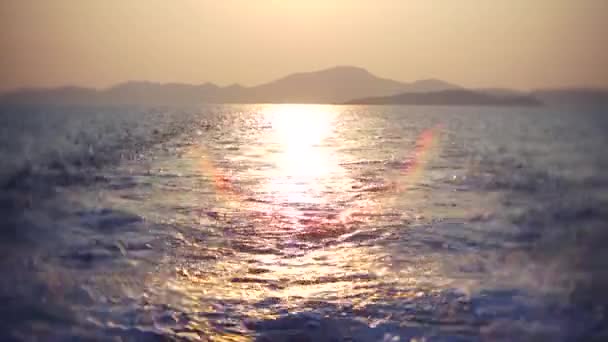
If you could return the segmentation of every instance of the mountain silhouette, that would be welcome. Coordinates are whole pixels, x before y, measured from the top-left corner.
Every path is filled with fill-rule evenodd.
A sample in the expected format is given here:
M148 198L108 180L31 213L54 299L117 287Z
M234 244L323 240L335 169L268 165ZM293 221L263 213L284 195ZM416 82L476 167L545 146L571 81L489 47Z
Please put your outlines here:
M321 103L340 104L344 103L377 104L454 105L537 105L542 103L551 104L608 104L608 91L600 89L588 89L584 88L537 90L529 93L502 88L469 89L437 79L425 79L409 83L401 82L376 76L362 68L350 66L337 66L332 68L311 72L295 73L271 82L249 87L236 84L224 87L209 83L196 85L181 83L160 83L145 81L132 81L123 83L104 89L97 89L78 87L41 88L23 89L0 95L0 103L22 105L89 105L194 106L206 103Z
M457 88L457 86L437 80L419 81L412 83L404 83L388 79L380 78L361 68L344 66L340 66L315 72L299 73L293 74L275 81L255 87L249 89L245 102L254 102L258 103L271 102L310 103L342 103L357 97L389 95L401 92L416 92L433 91ZM235 102L240 102L238 98Z
M378 77L361 68L348 66L340 66L313 72L295 73L271 82L251 87L236 85L222 87L209 83L198 85L175 83L164 84L144 81L133 81L120 84L102 90L74 87L66 87L50 89L23 89L6 94L0 98L0 102L18 104L91 105L195 105L203 103L342 103L352 99L361 97L390 95L402 92L427 92L462 88L449 83L432 79L406 83Z

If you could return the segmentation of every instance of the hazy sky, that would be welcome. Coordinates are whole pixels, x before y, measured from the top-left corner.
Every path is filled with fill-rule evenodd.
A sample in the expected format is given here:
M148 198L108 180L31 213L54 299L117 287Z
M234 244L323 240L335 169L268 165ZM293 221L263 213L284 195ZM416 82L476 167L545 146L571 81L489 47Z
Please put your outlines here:
M269 81L295 71L310 71L337 65L353 65L363 67L380 76L406 81L434 77L472 87L501 86L528 88L573 85L608 86L608 0L163 0L0 0L0 90L24 86L80 85L102 87L126 80L201 83L208 81L224 85L235 83L251 85Z

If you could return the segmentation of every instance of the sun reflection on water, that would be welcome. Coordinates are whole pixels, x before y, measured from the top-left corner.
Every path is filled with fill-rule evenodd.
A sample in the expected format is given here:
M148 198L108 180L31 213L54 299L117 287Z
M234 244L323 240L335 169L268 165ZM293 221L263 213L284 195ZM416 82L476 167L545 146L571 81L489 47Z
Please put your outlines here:
M331 187L336 186L344 174L344 170L340 167L335 151L324 143L334 132L334 125L337 116L328 106L291 105L272 106L265 112L264 116L271 124L272 130L267 137L269 146L276 146L276 150L268 153L269 160L274 164L274 168L269 175L267 184L263 186L261 192L266 194L277 204L323 204L327 200L322 194L332 191Z
M361 184L344 165L351 159L338 149L340 138L338 130L339 114L335 106L319 105L285 105L267 105L257 112L260 121L264 122L251 146L241 146L242 150L252 149L267 167L262 168L234 169L220 169L202 147L192 150L192 154L199 155L201 173L211 178L217 198L230 208L248 211L258 218L262 216L296 229L308 226L317 230L346 223L379 210L375 199L368 196L361 197L361 191L379 194L394 194L385 198L383 204L388 205L396 200L402 202L410 187L422 178L429 160L437 151L440 125L424 130L418 137L412 151L404 151L404 160L398 162L397 174L387 173L385 183ZM240 155L233 158L244 158Z
M383 232L376 228L390 221L393 226L403 218L392 210L397 202L404 203L405 195L422 175L437 146L439 126L425 130L419 135L412 146L404 146L403 155L396 159L370 165L360 158L348 155L340 147L346 142L339 107L318 105L267 105L252 113L254 124L249 123L247 139L238 141L238 149L230 149L211 139L190 149L189 158L195 161L196 172L203 181L207 201L202 200L201 226L206 225L218 227L219 232L215 247L208 241L196 243L180 251L191 258L188 264L180 266L176 275L166 281L171 291L181 293L187 298L179 303L189 310L200 312L220 312L234 303L240 312L251 318L265 319L276 316L276 308L295 310L306 306L311 301L328 301L364 309L368 304L391 297L396 300L406 300L423 290L422 280L428 279L436 267L421 256L407 255L408 267L401 267L383 247L366 243L366 238L381 239L388 245L398 234ZM358 177L365 171L378 172L377 178ZM202 318L198 329L214 331ZM382 289L381 284L393 284ZM258 303L268 303L259 308Z

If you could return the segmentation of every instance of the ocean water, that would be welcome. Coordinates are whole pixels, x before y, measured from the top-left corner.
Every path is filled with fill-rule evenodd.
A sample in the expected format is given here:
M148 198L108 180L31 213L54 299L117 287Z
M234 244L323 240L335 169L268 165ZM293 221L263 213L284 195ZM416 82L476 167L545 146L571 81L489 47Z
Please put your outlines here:
M607 338L608 238L608 108L531 108L273 105L211 106L192 108L0 108L0 215L0 336L2 340L47 341L82 340L161 341L169 340L260 341L573 341Z

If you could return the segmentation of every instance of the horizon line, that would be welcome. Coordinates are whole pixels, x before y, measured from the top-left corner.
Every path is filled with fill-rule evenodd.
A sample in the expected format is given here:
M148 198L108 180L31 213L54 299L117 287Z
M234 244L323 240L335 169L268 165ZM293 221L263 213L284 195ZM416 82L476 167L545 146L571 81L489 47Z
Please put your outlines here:
M117 81L105 86L89 86L70 83L43 86L29 85L0 89L0 95L23 91L42 90L51 90L73 88L101 91L109 90L118 86L133 83L147 83L164 86L171 85L204 86L213 86L222 89L233 87L253 88L281 80L290 76L301 74L312 74L342 68L346 68L359 69L366 72L374 77L406 84L410 84L423 81L438 81L448 83L469 90L507 90L523 92L532 92L542 90L608 90L608 85L592 85L574 84L554 86L522 88L496 85L480 87L469 87L436 77L428 77L405 81L377 75L366 68L353 65L342 64L308 71L300 71L292 72L272 80L251 85L246 85L236 82L223 85L210 81L195 83L175 81L164 81L145 79L129 79L121 81Z

